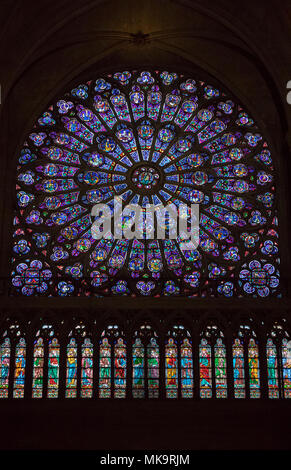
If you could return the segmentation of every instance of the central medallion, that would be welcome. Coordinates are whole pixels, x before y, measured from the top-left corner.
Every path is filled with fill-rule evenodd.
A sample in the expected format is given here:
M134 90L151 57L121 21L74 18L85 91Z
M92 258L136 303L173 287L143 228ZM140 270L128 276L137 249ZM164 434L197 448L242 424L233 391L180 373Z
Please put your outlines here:
M144 163L137 167L135 166L130 176L130 180L131 184L134 188L136 190L140 193L145 192L155 192L158 186L160 186L161 180L161 174L159 170L154 166L150 164Z

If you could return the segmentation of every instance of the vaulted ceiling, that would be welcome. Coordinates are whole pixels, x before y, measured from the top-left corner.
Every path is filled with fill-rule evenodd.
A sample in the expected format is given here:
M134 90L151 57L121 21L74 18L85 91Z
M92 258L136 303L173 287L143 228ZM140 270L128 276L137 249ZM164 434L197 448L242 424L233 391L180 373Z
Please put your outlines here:
M1 47L0 51L2 102L9 97L9 108L13 115L13 134L22 134L32 123L34 117L65 85L81 74L88 76L88 69L93 67L97 71L113 68L125 68L139 66L179 67L183 69L191 69L194 65L200 67L223 82L228 87L256 114L277 145L282 132L286 131L286 124L291 108L286 101L286 83L290 79L288 67L290 63L291 39L290 33L291 9L287 0L279 3L274 0L244 1L182 0L178 1L156 0L95 1L87 0L81 2L65 0L54 1L9 1L2 1L0 6L1 28Z

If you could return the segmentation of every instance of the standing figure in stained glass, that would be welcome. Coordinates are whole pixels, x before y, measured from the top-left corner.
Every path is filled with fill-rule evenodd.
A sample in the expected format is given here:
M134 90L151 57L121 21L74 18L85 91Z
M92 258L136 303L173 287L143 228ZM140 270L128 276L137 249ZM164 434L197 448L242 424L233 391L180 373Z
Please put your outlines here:
M167 381L167 386L172 387L170 386L176 387L177 385L177 351L172 338L170 338L166 349L166 359Z
M224 385L226 380L226 358L222 356L219 356L215 358L215 365L216 379L216 383L218 387L220 383Z
M134 386L138 387L142 387L143 385L144 371L144 349L140 339L138 338L135 342L133 348L133 382Z
M210 352L210 348L209 346L207 347L201 347L200 350L200 386L203 388L212 388L211 377L211 361Z
M235 349L234 351L233 364L233 369L234 375L235 385L240 386L244 386L244 375L243 371L244 365L244 361L239 350Z
M26 363L25 354L25 346L21 346L23 347L18 347L18 349L15 360L15 384L23 386L24 385L25 375L25 367Z
M111 374L111 347L108 342L108 338L104 338L102 341L100 348L100 369L99 374L100 380L99 384L101 389L104 388L109 388L110 386Z
M9 339L6 339L4 343L1 347L0 349L1 357L1 370L0 383L1 387L5 387L6 385L8 386L9 371L10 361L10 344Z
M58 386L59 370L59 348L57 347L51 347L49 355L48 379L48 384L50 388L57 388ZM54 345L56 344L58 343L54 343Z
M192 387L193 385L193 368L192 353L192 349L188 339L184 339L184 340L181 347L181 374L182 388L185 387Z
M115 348L115 385L118 387L124 387L125 385L126 357L126 351L124 346L123 348L123 343L122 339L119 339L117 344Z
M70 345L68 348L67 359L67 387L70 388L75 388L76 386L77 374L77 351L75 343L75 341L71 340Z
M92 385L93 375L93 364L92 351L90 347L87 347L83 349L82 368L82 386L85 387L89 387Z
M250 386L258 387L259 385L259 363L257 349L254 340L250 339L249 356L249 368Z
M269 386L273 387L277 386L277 366L278 368L277 361L277 356L276 349L273 343L267 346L267 355L268 375L268 380Z
M282 350L282 359L283 373L284 389L289 391L290 389L291 391L291 341L288 341L288 343L286 339L284 341L283 339Z
M152 338L147 348L147 355L148 377L148 385L149 389L157 389L159 385L159 349L155 339Z

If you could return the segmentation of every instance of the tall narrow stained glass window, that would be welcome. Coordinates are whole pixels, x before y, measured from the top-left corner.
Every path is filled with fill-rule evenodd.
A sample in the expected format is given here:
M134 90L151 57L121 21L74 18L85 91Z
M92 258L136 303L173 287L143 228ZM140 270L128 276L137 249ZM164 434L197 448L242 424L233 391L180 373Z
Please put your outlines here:
M16 196L17 206L14 219L13 248L11 279L11 295L28 296L129 296L252 297L264 298L280 296L278 213L272 152L263 134L252 117L229 93L210 83L180 73L148 70L110 73L77 85L49 104L25 138L18 155ZM181 236L168 240L142 238L121 240L114 237L96 239L92 226L97 218L92 212L93 205L100 202L107 204L112 217L114 196L125 205L132 203L141 205L143 218L147 204L162 205L200 204L200 242L195 250L185 250Z
M49 341L48 354L48 383L47 388L48 386L47 394L48 398L57 398L59 389L59 367L60 351L60 347L57 338L54 338Z
M106 337L101 340L99 355L99 398L111 398L111 346Z
M72 337L67 347L67 356L66 379L66 398L77 398L77 352L78 354L76 340Z
M226 350L221 338L218 338L214 346L215 366L215 380L216 394L216 398L227 398L227 381L226 358Z
M235 398L246 398L245 381L245 372L244 353L243 340L236 338L234 341L232 349L233 359L233 364L234 386L234 394Z
M148 381L148 394L149 398L159 398L159 382L160 366L159 347L155 338L151 338L147 347L147 359Z
M85 339L82 345L82 353L81 376L81 398L91 398L93 394L93 346L89 338L85 338Z
M26 357L26 343L24 338L20 338L15 350L15 367L14 374L13 397L16 398L24 398L25 377Z
M199 350L199 359L200 381L200 398L212 398L212 369L211 350L211 346L205 338L202 338L200 343Z
M3 341L0 347L0 398L8 398L9 392L9 378L10 366L11 344L10 340L7 336Z
M145 398L145 349L140 338L136 338L132 350L132 357L133 377L132 392L134 398Z
M42 338L38 338L35 342L34 346L33 361L33 370L32 393L32 398L41 398L43 394L44 367L44 346Z
M181 358L180 357L181 367L181 394L182 398L193 398L193 367L192 348L191 344L188 338L185 338L182 343L180 352Z
M268 381L268 392L269 398L279 398L279 388L278 365L278 359L277 350L276 346L270 337L267 341L267 359Z
M283 380L284 398L291 398L291 341L285 338L284 338L282 342L282 360L283 376Z
M114 398L125 398L126 394L126 346L124 340L119 337L114 346Z
M259 359L258 346L257 341L253 338L249 339L248 352L248 360L249 376L250 398L260 398L260 378Z
M269 398L291 398L291 347L290 336L286 329L286 319L283 319L282 324L275 322L271 330L268 338L266 347L268 372L268 382Z
M169 338L166 344L165 349L165 367L166 389L166 398L178 398L178 369L177 344L173 338Z

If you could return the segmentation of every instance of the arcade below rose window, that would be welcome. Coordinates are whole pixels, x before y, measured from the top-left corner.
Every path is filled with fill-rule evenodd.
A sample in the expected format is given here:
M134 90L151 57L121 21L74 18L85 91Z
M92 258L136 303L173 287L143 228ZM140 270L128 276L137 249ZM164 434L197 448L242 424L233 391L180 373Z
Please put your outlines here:
M26 335L17 324L13 323L5 332L0 344L0 398L49 398L84 398L97 399L116 398L223 399L231 398L240 399L258 399L263 398L265 380L265 398L277 399L291 398L291 346L290 335L282 325L276 323L265 338L263 347L255 331L247 325L241 325L228 339L220 328L213 324L205 327L194 341L191 332L181 324L173 325L162 339L149 324L141 325L130 337L117 325L108 325L102 332L91 334L82 323L72 329L65 340L60 341L58 332L49 324L43 325L35 334L32 346L28 353Z

